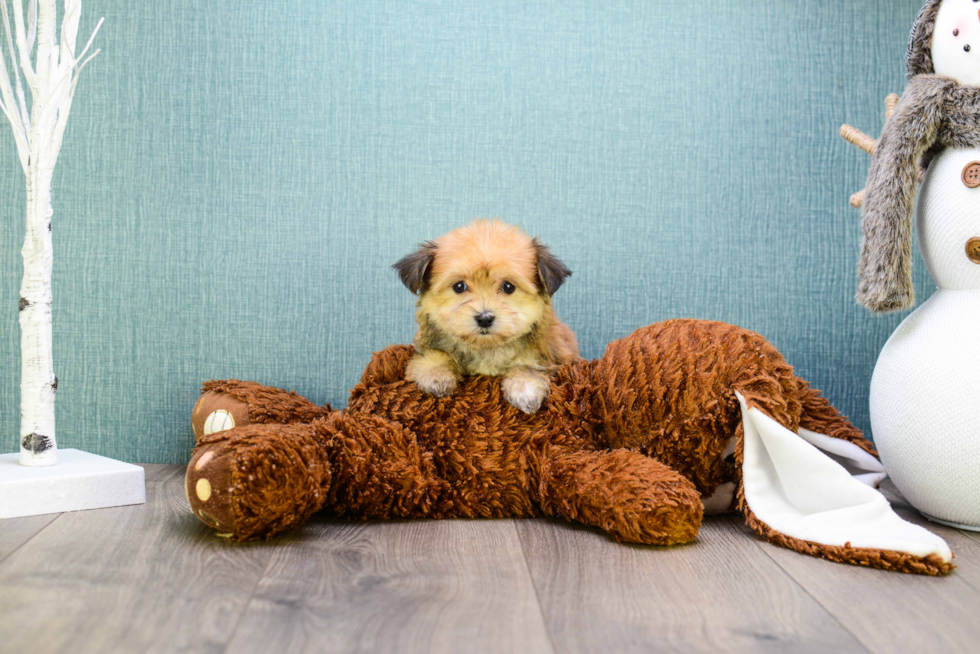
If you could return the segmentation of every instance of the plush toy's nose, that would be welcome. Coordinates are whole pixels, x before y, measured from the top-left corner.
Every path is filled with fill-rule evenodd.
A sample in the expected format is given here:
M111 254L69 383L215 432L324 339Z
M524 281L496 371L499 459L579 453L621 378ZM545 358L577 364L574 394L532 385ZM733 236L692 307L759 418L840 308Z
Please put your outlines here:
M495 317L493 313L485 311L475 316L475 320L479 327L484 329L488 328L493 324Z

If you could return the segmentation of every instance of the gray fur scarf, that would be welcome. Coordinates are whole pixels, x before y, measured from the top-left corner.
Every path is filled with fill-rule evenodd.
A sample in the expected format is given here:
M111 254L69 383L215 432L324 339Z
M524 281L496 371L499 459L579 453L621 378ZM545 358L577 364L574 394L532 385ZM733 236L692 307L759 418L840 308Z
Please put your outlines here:
M907 60L909 85L883 130L870 167L863 210L861 252L857 301L874 312L886 312L909 308L915 303L912 276L913 217L919 165L927 166L930 159L940 150L947 147L980 147L980 88L963 86L951 79L934 75L931 54L932 33L941 0L930 0L923 9L912 33Z

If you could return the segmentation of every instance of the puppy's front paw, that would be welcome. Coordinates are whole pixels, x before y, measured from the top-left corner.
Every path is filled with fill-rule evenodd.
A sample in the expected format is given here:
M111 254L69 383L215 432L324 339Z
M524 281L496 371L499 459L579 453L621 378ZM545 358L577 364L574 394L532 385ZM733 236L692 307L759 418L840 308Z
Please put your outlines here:
M455 391L459 378L450 366L438 361L434 361L432 356L417 356L410 361L406 370L406 379L415 383L422 392L439 397L448 396Z
M528 414L532 414L538 411L548 394L549 386L548 379L539 373L530 371L507 375L502 382L502 388L505 399L514 407Z
M450 370L443 370L433 369L426 374L414 380L419 389L425 393L439 397L451 395L455 391L457 384L457 380Z

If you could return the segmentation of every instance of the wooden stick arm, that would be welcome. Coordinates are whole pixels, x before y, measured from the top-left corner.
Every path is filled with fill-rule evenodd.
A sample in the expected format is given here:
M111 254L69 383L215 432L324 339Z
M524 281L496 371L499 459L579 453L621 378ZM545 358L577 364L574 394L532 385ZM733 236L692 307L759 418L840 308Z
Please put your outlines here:
M886 110L886 122L891 118L900 99L900 95L893 93L887 96L885 100Z
M879 142L860 130L845 123L840 129L840 136L853 145L873 156ZM892 116L900 99L899 94L891 93L885 99L885 113L886 123ZM867 190L863 189L850 197L850 205L856 208L862 208ZM918 176L920 183L924 178L925 170L920 167Z
M874 154L877 146L877 141L858 129L846 124L840 127L840 136L852 144L869 154Z

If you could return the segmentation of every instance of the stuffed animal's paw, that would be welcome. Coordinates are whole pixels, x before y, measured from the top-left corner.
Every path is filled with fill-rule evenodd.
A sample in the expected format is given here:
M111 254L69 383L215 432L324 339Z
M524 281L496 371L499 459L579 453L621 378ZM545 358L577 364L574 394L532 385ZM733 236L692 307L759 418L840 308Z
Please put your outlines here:
M242 400L228 393L217 391L205 391L195 405L192 414L192 424L195 436L198 443L205 436L238 427L244 426L250 423L248 405Z
M239 540L268 537L301 524L325 503L331 478L331 468L322 437L317 435L316 424L293 423L288 425L254 424L225 431L206 437L195 451L186 471L185 488L191 510L206 524L223 536Z
M233 478L235 465L234 453L227 448L225 443L220 442L197 449L189 464L185 480L185 489L192 511L208 526L218 531L221 536L231 536L236 530L235 514L231 490L234 486Z
M549 383L547 377L540 372L527 370L509 373L501 382L502 390L505 398L511 405L525 413L532 414L538 411L546 398L549 390Z

